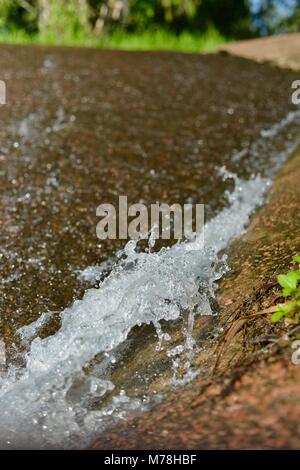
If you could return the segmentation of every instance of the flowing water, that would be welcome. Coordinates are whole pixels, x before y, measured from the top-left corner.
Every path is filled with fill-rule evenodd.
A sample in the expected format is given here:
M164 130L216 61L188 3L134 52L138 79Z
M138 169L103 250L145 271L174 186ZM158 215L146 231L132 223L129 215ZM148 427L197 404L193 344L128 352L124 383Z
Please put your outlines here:
M1 47L1 78L7 81L8 104L1 108L0 148L1 208L0 284L1 299L0 434L1 447L26 448L85 447L96 434L133 411L142 412L154 399L144 383L144 393L133 393L112 380L111 369L122 363L129 335L138 326L151 324L155 326L157 347L165 351L174 377L169 386L185 384L202 371L192 368L191 358L200 346L192 335L194 314L213 315L216 283L228 270L226 249L231 241L243 233L254 210L263 203L274 174L300 143L300 110L290 104L290 86L296 75L290 72L229 57L174 54L102 52L91 50ZM115 241L99 242L96 237L96 207L103 202L116 203L118 195L128 195L129 202L206 203L205 248L198 240L163 246L151 240L146 250L134 242ZM183 317L189 317L184 341L173 347L163 325ZM186 374L178 379L177 372L182 363Z

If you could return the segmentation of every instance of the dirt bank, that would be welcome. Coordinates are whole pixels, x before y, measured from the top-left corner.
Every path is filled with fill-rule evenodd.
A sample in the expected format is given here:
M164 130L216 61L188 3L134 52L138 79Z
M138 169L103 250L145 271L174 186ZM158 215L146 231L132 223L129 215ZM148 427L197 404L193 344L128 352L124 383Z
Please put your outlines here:
M293 34L283 35L260 39L241 41L222 46L220 50L238 56L254 60L260 62L270 62L277 65L290 68L296 70L300 70L300 33L295 33Z

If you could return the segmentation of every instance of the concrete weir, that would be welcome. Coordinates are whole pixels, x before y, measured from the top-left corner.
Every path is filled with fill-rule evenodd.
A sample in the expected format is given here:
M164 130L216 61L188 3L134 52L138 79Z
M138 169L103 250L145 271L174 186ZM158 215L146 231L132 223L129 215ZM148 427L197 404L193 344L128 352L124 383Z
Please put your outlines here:
M0 78L6 82L6 104L1 106L0 185L1 232L0 237L1 303L0 338L5 365L0 363L0 448L176 448L295 447L299 446L299 369L290 362L291 349L287 331L259 312L273 304L278 295L275 275L288 269L293 255L299 253L299 177L300 111L291 101L291 84L300 77L297 71L226 54L131 53L69 48L0 46ZM195 241L176 244L150 240L149 247L129 243L124 249L124 240L98 240L96 209L102 203L116 205L119 196L128 196L128 203L205 204L205 247Z

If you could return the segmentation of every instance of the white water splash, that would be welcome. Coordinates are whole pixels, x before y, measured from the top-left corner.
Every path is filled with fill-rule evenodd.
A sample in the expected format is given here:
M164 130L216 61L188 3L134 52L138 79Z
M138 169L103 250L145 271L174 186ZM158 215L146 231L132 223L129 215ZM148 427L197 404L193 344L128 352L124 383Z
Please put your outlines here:
M5 366L6 362L6 352L5 345L4 341L0 339L0 367L3 366Z
M194 315L195 309L203 314L211 314L210 299L214 294L214 284L226 271L217 254L245 230L251 213L262 201L270 182L258 176L245 182L235 177L235 188L230 197L230 206L205 225L205 248L201 249L199 241L180 243L170 248L164 248L159 252L135 252L136 244L131 240L125 247L124 256L98 288L88 290L82 300L78 301L61 313L61 326L55 335L43 339L35 338L26 357L26 367L19 369L11 367L0 376L0 447L29 448L84 447L95 433L103 430L108 420L123 418L127 410L141 409L143 403L136 399L129 399L124 391L114 396L110 404L101 410L91 410L89 404L91 399L102 397L113 390L114 385L95 371L89 373L84 370L95 356L103 353L109 356L120 345L125 341L130 331L137 325L153 323L158 329L160 320L173 320L179 318L183 311ZM188 371L191 379L193 371Z
M88 282L94 285L97 281L101 281L100 280L104 273L105 273L111 269L113 265L111 260L107 260L99 264L100 265L95 265L89 266L82 270L78 272L77 278L82 282Z
M246 167L249 163L251 171L262 173L265 169L269 177L272 177L281 166L294 151L299 147L300 143L299 129L300 123L300 110L299 107L293 111L288 112L282 120L272 125L270 128L261 130L260 134L260 138L247 147L233 153L231 157L231 162L241 165L242 160ZM249 162L247 165L247 158Z
M49 311L50 312L45 312L35 321L28 325L22 327L17 331L20 337L22 342L25 344L29 343L29 341L33 339L51 319L53 316L55 312Z
M300 109L296 109L298 110L290 111L280 122L276 123L268 129L262 129L261 132L261 137L270 139L275 137L292 123L300 118Z

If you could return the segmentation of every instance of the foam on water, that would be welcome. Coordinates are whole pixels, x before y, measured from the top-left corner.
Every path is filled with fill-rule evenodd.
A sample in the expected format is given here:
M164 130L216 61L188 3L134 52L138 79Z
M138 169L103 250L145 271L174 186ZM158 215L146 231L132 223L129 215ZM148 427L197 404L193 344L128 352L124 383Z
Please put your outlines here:
M300 117L300 110L296 108L296 110L288 112L288 114L278 123L276 123L268 129L262 129L261 132L261 136L264 138L272 138L276 137L279 133L291 124Z
M100 280L104 273L105 273L112 268L113 264L112 260L107 260L98 265L89 266L84 269L79 271L77 276L80 281L83 282L95 283Z
M85 371L94 357L104 352L103 363L108 363L114 350L123 343L134 326L153 323L160 334L160 320L175 320L188 311L192 322L195 309L202 314L211 314L210 300L214 295L214 283L226 272L226 265L219 260L218 253L226 247L230 241L242 233L249 221L249 216L262 201L270 181L259 176L243 181L234 176L236 189L229 195L230 205L205 225L205 248L201 248L199 240L178 244L170 248L164 248L157 252L137 252L135 242L129 242L124 249L124 254L101 284L99 289L89 289L82 300L78 301L61 313L61 326L57 333L44 339L38 337L33 340L26 356L26 368L11 367L0 375L0 447L72 447L84 446L95 433L102 430L109 420L122 418L129 409L141 409L143 404L140 400L128 398L124 391L114 396L110 404L99 410L91 410L89 404L91 397L100 399L113 390L114 385L99 373ZM187 335L187 344L182 348L192 350L191 335ZM193 378L194 372L189 370L187 357L187 380ZM172 356L177 356L177 350Z
M38 319L30 324L20 328L18 331L20 337L22 342L26 344L36 336L36 335L50 320L53 316L55 312L44 312Z
M290 155L299 147L300 143L299 127L300 125L300 109L298 106L296 109L287 113L282 120L265 129L261 129L260 138L247 147L233 153L231 157L231 162L250 168L251 172L263 173L264 172L272 177Z

